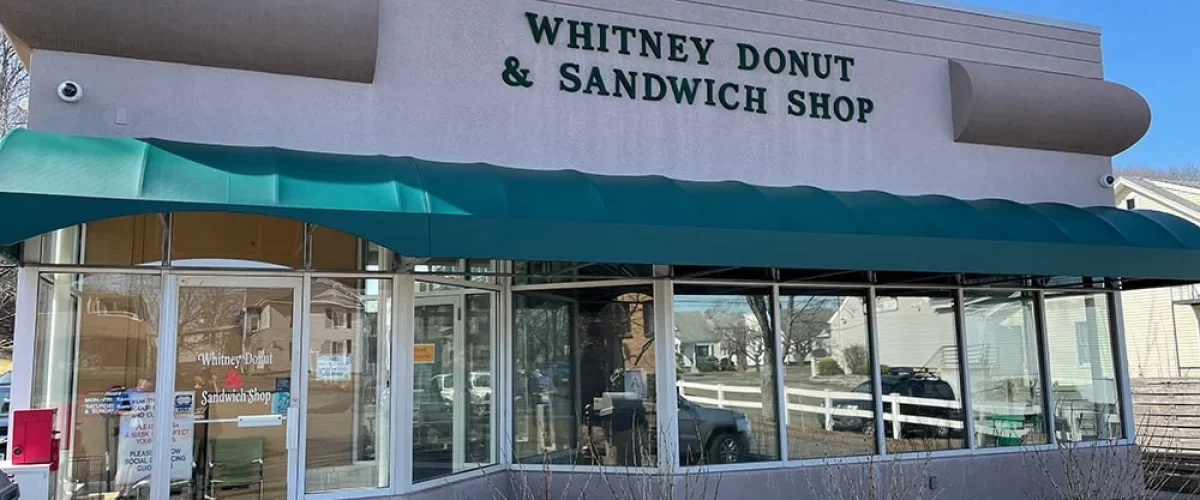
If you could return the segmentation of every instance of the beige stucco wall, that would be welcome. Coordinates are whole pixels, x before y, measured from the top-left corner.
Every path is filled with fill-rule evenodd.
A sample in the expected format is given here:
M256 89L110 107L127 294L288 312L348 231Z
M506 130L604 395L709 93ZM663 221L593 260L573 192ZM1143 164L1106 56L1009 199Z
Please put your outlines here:
M570 168L606 174L657 174L692 180L737 180L766 185L808 185L841 190L879 189L902 194L937 193L966 198L1005 198L1020 201L1057 201L1080 205L1109 204L1111 194L1094 180L1112 169L1107 157L954 142L948 65L951 59L1092 79L1102 78L1099 33L1089 28L1044 24L888 0L652 2L632 0L573 0L551 3L529 0L462 0L451 5L432 1L383 1L380 15L378 59L373 83L368 84L35 49L32 56L31 128L80 134L170 138L184 141L275 146L342 153L405 155L453 162L483 162L538 169ZM613 68L766 87L767 114L728 111L717 106L651 102L560 91L560 68L566 61L599 68L611 78ZM661 60L548 45L533 41L525 12L714 39L709 66ZM855 58L849 81L738 70L738 43ZM875 103L868 124L788 115L790 90L869 98ZM507 57L517 57L536 83L530 89L507 86L500 77ZM55 96L59 81L77 80L85 90L83 101L68 105Z

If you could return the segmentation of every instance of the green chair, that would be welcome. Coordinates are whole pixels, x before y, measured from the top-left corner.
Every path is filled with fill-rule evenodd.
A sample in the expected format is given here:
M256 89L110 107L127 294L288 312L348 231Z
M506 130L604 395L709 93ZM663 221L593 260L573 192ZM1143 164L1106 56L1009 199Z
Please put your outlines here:
M210 440L208 453L209 487L207 499L214 500L217 490L227 488L258 485L259 499L263 498L265 484L263 470L265 437L253 437L218 439Z

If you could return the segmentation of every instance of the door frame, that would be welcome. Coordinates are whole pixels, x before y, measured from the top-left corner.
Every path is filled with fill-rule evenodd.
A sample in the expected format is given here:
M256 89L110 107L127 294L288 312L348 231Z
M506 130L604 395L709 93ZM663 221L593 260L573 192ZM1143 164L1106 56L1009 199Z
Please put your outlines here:
M156 400L172 402L175 390L178 350L178 310L179 292L182 287L243 288L264 288L291 289L293 294L292 329L289 406L284 421L287 444L287 500L297 500L304 494L304 448L303 443L307 388L309 323L308 313L309 283L304 274L284 276L275 275L261 276L189 273L184 276L164 271L163 296L160 312L158 366L156 381ZM171 456L171 435L174 411L155 411L155 440L153 451L155 457ZM170 467L154 467L152 471L151 493L153 498L169 498Z
M453 309L452 349L454 354L452 362L454 375L462 375L462 380L455 380L456 398L453 404L453 449L452 466L459 467L454 473L467 469L484 467L498 461L499 426L497 389L495 375L499 369L501 356L498 335L490 337L489 356L490 371L493 375L489 405L489 454L487 462L467 461L468 432L467 428L472 409L471 394L469 388L470 374L467 370L467 301L473 295L488 295L490 299L490 322L494 331L500 327L498 311L501 293L492 289L468 288L455 285L456 289L425 291L412 299L414 323L419 308L451 305ZM417 324L412 325L412 337L415 344Z
M465 371L466 361L462 354L465 344L464 306L465 297L462 291L458 290L427 292L413 300L414 318L418 317L416 311L423 307L451 306L453 331L451 341L453 355L451 376L456 377ZM465 463L465 449L466 415L470 408L469 401L470 393L466 386L469 380L454 380L455 397L452 403L452 429L453 449L452 466ZM415 345L417 336L414 323L413 338Z

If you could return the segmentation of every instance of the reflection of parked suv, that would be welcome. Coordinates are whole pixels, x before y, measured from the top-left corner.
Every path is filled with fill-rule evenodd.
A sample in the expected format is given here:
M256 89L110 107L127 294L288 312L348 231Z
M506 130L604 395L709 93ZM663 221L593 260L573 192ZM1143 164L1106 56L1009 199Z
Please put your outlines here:
M749 422L745 415L736 411L698 405L682 397L678 397L678 418L679 446L681 458L685 464L725 464L741 462L747 459L753 442Z
M491 389L490 385L491 379L490 373L486 372L471 372L469 375L470 384L469 393L470 398L469 402L476 405L490 405ZM434 376L433 382L436 389L447 402L454 401L455 385L454 375L450 374L440 374Z
M932 370L922 369L893 368L880 379L883 395L897 394L906 397L950 401L955 401L956 397L950 384L933 374ZM960 409L926 405L900 404L901 415L924 417L942 420L961 421L962 417ZM875 422L870 418L847 416L833 416L833 429L838 430L856 431L873 434L875 430ZM942 438L949 437L951 429L945 426L909 423L904 423L901 430L905 436L917 435ZM873 402L864 400L843 400L832 401L836 408L873 411ZM868 381L857 386L852 392L867 394L872 394L872 383ZM891 403L884 403L882 412L886 415L891 412ZM885 421L885 428L887 435L891 435L891 421Z

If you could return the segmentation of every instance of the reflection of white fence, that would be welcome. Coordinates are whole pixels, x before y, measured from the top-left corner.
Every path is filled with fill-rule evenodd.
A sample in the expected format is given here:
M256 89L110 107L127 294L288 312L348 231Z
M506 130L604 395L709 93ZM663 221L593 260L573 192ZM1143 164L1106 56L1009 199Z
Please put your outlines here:
M820 415L825 430L832 430L834 417L875 418L872 411L855 408L835 408L835 401L872 401L872 394L826 390L793 388L785 388L786 400L785 424L789 423L792 411ZM936 409L927 413L938 413L938 409L961 410L961 401L910 397L892 394L882 396L885 407L884 421L898 423L891 426L892 438L901 438L904 423L960 430L964 428L963 421L919 415L902 413L906 409L913 413L921 413L925 408ZM680 394L695 403L725 408L760 409L764 406L760 400L740 399L728 396L735 394L750 394L761 395L761 388L754 386L739 386L719 384L703 384L681 380L678 384ZM1040 406L1017 404L998 404L976 403L974 409L977 416L988 415L1023 416L1041 414ZM1024 434L1028 429L1014 429L996 428L994 434L1001 435ZM982 433L989 434L994 433L984 425L976 429ZM699 396L696 392L715 393L715 397Z

